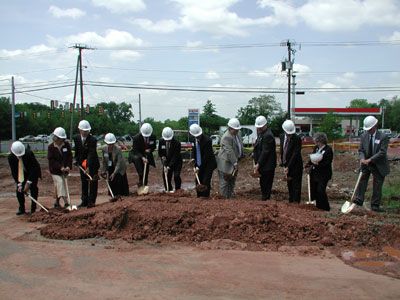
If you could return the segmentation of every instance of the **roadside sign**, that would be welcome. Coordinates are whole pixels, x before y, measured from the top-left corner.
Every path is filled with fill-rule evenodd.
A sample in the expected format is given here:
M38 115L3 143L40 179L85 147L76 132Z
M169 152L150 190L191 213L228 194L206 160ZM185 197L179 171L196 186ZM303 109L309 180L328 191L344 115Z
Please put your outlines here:
M196 124L200 125L200 110L198 109L188 109L188 124L189 128L192 124Z

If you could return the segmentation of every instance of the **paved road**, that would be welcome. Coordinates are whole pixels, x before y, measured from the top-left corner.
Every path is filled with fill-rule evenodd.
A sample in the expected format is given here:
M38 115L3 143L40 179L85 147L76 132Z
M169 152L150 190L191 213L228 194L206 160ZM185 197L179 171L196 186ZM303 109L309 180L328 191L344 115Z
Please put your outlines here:
M26 218L15 217L15 199L0 197L0 299L188 299L360 299L400 299L400 281L395 279L358 270L348 266L335 257L303 257L273 252L260 252L216 250L205 250L177 245L168 247L141 243L130 244L122 241L87 240L75 241L63 241L43 239L38 232L39 224L28 223ZM42 198L46 204L51 198ZM107 200L103 197L100 202Z

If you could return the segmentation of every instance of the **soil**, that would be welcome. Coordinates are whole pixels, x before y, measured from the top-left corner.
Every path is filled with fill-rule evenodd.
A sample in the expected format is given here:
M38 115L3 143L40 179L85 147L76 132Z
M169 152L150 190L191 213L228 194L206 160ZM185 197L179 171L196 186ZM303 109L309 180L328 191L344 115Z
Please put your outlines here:
M334 177L327 190L332 210L328 212L320 211L314 205L298 204L289 204L287 200L287 189L282 168L277 167L272 194L272 201L261 201L258 179L250 177L252 163L248 157L240 162L235 198L231 200L222 199L218 193L218 176L214 172L212 195L209 199L195 198L194 177L190 167L185 164L182 173L183 191L175 193L163 193L161 168L150 170L150 194L145 196L137 196L136 191L137 176L131 164L128 170L128 180L130 184L131 195L113 203L109 202L100 203L94 208L66 212L62 210L50 209L50 214L40 211L30 216L22 217L28 224L40 224L40 234L47 238L61 240L71 240L95 238L104 238L111 241L120 240L130 243L147 242L166 247L173 245L188 246L206 250L275 251L290 255L323 257L332 252L348 265L366 271L400 279L400 219L398 209L387 209L385 213L377 213L358 207L348 215L341 214L339 210L344 201L349 200L357 177L358 162L355 153L344 152L335 155L334 168ZM0 161L0 196L14 198L14 185L9 172L6 158L2 157ZM45 195L43 203L51 208L52 202L50 196L53 192L52 179L47 171L47 163L45 159L39 159L43 170L43 178L39 185L40 195ZM79 205L80 179L75 169L69 179L69 187L73 203ZM385 184L391 184L390 176L394 178L400 176L400 165L394 161ZM99 195L107 197L106 183L99 182ZM303 200L308 199L305 175L303 181ZM310 149L305 148L303 152L305 160Z

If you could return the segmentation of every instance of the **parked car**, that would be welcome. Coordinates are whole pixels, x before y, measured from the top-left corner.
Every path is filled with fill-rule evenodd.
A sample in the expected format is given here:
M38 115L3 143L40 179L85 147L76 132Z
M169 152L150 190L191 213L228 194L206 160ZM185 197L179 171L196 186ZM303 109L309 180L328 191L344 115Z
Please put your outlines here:
M33 142L35 141L35 137L32 135L27 135L21 138L19 138L19 141L24 142Z
M43 142L47 143L49 139L49 136L44 134L40 134L38 135L33 139L37 142Z

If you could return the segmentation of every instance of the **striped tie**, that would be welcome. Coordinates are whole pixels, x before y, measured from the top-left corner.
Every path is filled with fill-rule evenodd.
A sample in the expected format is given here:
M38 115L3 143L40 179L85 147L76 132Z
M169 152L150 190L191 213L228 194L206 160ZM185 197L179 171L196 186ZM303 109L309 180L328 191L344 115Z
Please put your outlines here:
M22 158L20 158L18 162L18 182L22 183L23 181L24 183L24 168Z

